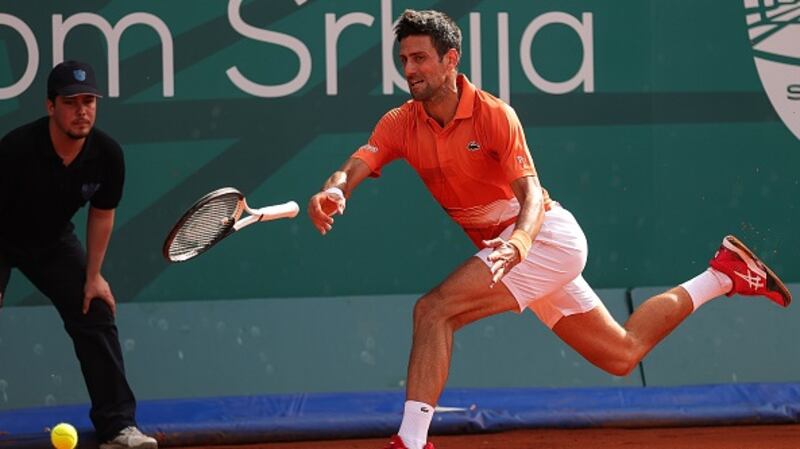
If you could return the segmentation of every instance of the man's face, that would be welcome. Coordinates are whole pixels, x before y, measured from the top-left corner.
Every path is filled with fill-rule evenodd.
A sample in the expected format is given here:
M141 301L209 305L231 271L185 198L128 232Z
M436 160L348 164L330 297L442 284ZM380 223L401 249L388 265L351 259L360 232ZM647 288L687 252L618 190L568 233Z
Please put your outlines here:
M455 68L456 52L453 48L440 59L430 36L424 35L413 35L405 38L400 42L399 58L402 65L412 98L419 101L427 101L434 97L445 83L449 74Z
M77 140L87 137L95 123L96 107L97 102L95 96L91 95L79 95L71 97L56 96L55 101L47 101L48 114L56 125L56 127L68 137Z

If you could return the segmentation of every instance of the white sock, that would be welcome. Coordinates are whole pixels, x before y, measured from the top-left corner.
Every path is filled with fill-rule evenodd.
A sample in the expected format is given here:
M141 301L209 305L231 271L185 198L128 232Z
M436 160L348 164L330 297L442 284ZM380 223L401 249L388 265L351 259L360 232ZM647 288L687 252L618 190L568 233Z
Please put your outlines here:
M427 441L427 435L434 412L434 406L416 401L405 401L404 412L402 422L398 434L408 449L422 449Z
M689 294L693 302L695 311L701 306L710 300L729 292L733 286L732 280L726 275L712 268L708 268L707 270L695 277L681 284L681 285Z

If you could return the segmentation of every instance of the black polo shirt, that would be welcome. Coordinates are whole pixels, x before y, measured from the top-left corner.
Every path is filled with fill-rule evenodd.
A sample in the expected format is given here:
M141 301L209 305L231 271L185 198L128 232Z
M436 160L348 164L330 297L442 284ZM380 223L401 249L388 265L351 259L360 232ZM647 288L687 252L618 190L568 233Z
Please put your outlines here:
M49 117L45 117L9 132L0 142L0 248L4 245L19 249L32 248L42 248L62 235L73 231L74 227L71 221L76 212L88 202L96 209L115 209L121 198L124 180L124 162L122 150L118 143L105 133L95 128L88 135L82 150L69 166L64 166L62 160L56 153L49 134Z

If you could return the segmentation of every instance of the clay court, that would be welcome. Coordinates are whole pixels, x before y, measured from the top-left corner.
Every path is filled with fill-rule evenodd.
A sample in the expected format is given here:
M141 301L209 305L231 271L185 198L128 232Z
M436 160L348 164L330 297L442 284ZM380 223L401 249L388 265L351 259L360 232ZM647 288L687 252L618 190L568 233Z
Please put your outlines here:
M439 436L431 438L437 449L578 449L590 448L597 449L627 449L636 448L659 449L795 449L800 445L800 425L765 425L759 426L666 428L622 429L618 428L596 429L547 429L525 430L488 434ZM276 443L239 446L212 446L218 449L383 449L387 439L358 439Z

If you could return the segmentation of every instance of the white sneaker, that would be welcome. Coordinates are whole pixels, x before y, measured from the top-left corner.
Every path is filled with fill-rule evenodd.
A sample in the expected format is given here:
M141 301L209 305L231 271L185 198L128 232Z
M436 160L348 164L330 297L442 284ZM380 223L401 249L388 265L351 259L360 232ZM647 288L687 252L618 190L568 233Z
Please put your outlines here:
M138 428L130 426L124 429L114 438L107 442L100 444L99 449L157 449L158 447L157 441L153 438L143 434Z

